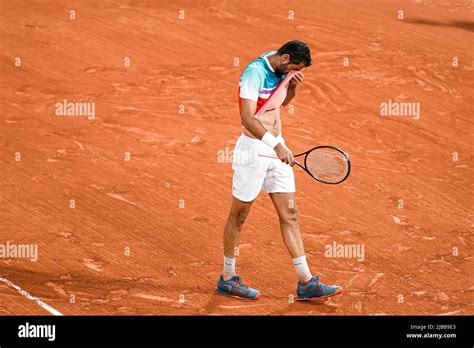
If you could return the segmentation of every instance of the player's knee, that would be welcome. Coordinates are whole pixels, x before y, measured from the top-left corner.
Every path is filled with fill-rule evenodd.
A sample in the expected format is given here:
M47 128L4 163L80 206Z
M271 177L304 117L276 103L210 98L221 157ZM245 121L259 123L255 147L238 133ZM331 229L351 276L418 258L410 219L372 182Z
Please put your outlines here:
M242 227L245 222L248 215L248 211L244 210L237 210L232 212L230 218L233 224L234 223L238 228L242 228Z
M246 211L239 211L237 214L237 225L240 227L242 227L245 222L248 215L248 212Z
M299 214L297 209L296 207L294 208L288 209L280 218L282 222L288 224L295 225L299 223Z

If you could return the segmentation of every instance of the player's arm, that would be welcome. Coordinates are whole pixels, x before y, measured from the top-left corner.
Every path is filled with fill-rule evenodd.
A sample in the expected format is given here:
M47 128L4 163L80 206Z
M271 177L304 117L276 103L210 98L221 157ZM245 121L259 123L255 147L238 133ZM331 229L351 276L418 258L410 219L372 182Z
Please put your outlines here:
M256 111L257 107L257 102L249 99L242 99L241 108L241 122L244 127L253 135L257 138L261 139L267 131L266 129L259 120L255 118Z
M262 139L267 131L260 121L255 118L257 107L257 102L259 97L259 93L262 82L262 76L257 67L248 67L243 73L239 83L240 89L239 97L241 98L241 123L252 135L258 139ZM272 147L276 146L275 143Z
M259 120L255 118L260 87L261 85L261 76L257 68L250 67L246 69L243 74L239 83L240 89L240 93L239 95L242 101L241 108L241 121L243 126L254 136L258 139L260 139L269 146L274 149L280 159L287 164L294 165L294 158L290 150L283 144L272 134L266 130L266 129Z
M296 94L296 87L302 83L304 76L302 72L298 72L291 80L288 88L287 95L283 103L281 104L284 106L288 105L295 96Z
M288 89L286 97L282 104L284 106L288 105L295 96L296 94L296 87L291 87L291 85Z
M283 144L272 134L266 130L266 129L259 120L255 118L255 115L257 107L257 102L252 100L246 99L242 99L241 112L241 120L242 124L245 128L247 130L258 139L260 139L269 146L274 149L277 154L279 159L285 163L293 165L295 161L293 155L289 149Z

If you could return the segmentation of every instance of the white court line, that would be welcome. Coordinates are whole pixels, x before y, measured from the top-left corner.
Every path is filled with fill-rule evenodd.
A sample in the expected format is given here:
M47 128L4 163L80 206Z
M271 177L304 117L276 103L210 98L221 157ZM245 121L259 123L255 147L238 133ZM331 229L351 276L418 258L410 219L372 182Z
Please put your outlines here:
M9 280L5 278L0 278L0 281L17 290L20 294L33 301L37 303L38 305L52 314L56 316L63 316L63 314L58 311L42 301L38 298L33 296L26 291L20 288L20 287L13 283Z

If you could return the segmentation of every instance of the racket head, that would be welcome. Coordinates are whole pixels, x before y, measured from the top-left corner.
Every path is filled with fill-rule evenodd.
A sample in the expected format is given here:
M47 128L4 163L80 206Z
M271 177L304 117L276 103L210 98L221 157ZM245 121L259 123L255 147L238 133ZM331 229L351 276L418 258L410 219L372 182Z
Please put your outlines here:
M303 153L297 155L294 157L305 155L303 164L304 168L303 169L312 177L319 182L327 184L339 184L346 180L350 173L351 169L351 164L349 159L349 155L339 148L333 146L326 145L315 147Z

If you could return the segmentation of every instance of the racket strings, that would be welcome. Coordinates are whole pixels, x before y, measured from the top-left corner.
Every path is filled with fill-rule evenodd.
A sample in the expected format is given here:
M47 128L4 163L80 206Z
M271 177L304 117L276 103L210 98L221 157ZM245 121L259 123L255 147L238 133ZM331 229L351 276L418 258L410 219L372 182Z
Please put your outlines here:
M305 163L308 171L316 178L321 181L329 183L338 183L344 180L348 173L350 164L348 162L348 158L344 153L332 148L317 148L307 154Z

